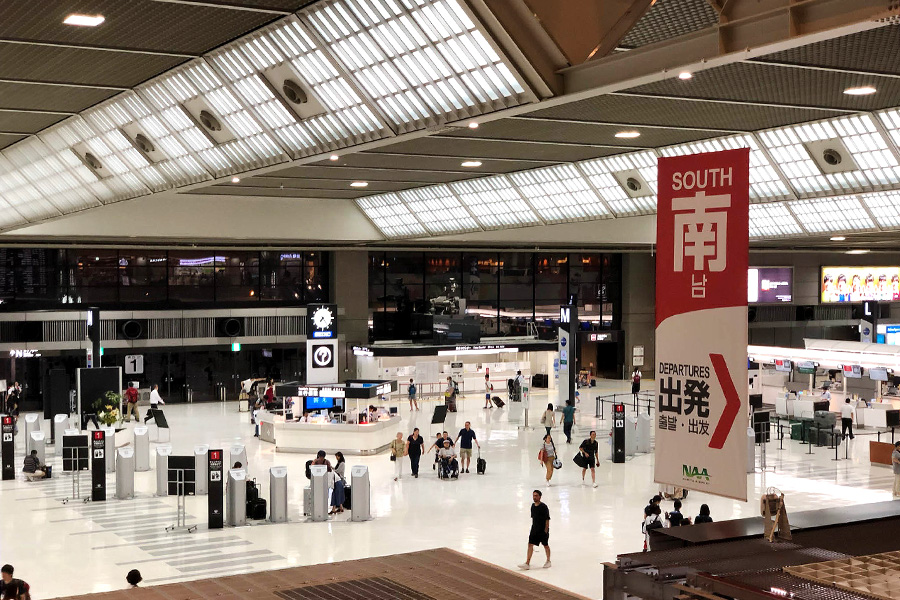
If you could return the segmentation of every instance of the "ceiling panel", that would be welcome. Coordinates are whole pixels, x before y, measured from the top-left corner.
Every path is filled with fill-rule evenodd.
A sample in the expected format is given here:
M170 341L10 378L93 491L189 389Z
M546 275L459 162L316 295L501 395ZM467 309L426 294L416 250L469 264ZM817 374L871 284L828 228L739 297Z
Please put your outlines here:
M235 6L262 9L288 11L294 12L319 0L203 0L205 4L211 4L235 7ZM156 0L159 1L167 1L165 0Z
M58 0L51 2L42 2L40 10L36 10L34 0L3 0L3 18L0 22L0 38L91 46L97 46L193 54L198 55L278 18L277 14L147 0ZM106 20L100 27L76 27L63 24L65 17L71 13L102 14Z
M19 135L6 133L0 133L0 149L5 148L23 139L28 136L23 135Z
M104 89L78 88L42 85L0 82L0 108L73 112L81 111L118 93L114 90Z
M658 0L624 37L619 45L623 47L633 48L651 44L694 32L715 25L719 18L709 4L708 0Z
M171 56L113 52L102 50L29 45L0 42L0 78L56 83L72 83L84 85L102 85L122 87L134 86L182 63L188 59Z
M725 100L833 108L862 111L868 111L895 106L900 95L900 79L895 78L773 66L760 63L742 62L696 72L691 80L685 81L674 78L634 88L630 92L665 96L721 99ZM843 93L844 88L873 84L879 92L868 96L850 96Z
M561 162L571 162L584 159L612 155L623 151L618 149L560 145L539 143L508 142L489 140L480 140L456 139L440 137L424 137L395 144L372 152L388 152L410 154L423 154L437 156L452 156L459 160L474 158L510 158L523 160L534 159Z
M417 156L411 161L409 156L391 153L396 151L393 146L385 146L381 152L365 152L341 155L337 164L351 167L388 169L407 168L430 171L451 171L460 169L461 160L455 157L445 157ZM484 174L497 173L504 173L546 166L552 161L520 160L492 160L483 158L482 165L477 171ZM316 165L336 164L327 159L311 164Z
M756 60L831 68L866 71L893 74L900 74L900 25L890 25L768 55Z
M245 188L238 186L213 186L190 191L191 194L269 197L306 199L306 198L343 199L351 199L360 198L368 193L364 191L348 190L281 190L277 188Z
M464 137L509 140L538 141L623 146L635 148L658 147L683 143L721 135L719 132L671 129L656 129L648 127L635 128L582 122L550 121L522 118L511 118L485 123L475 130L467 129L451 135ZM622 131L637 129L641 134L639 138L627 139L616 138L615 134Z
M0 111L0 131L6 132L23 133L35 133L66 118L65 115L42 113L29 113Z
M262 178L303 179L308 178L347 181L363 180L368 181L400 181L424 183L443 183L482 176L486 174L481 168L448 172L405 169L380 169L334 166L299 166L269 173L264 176L254 177L253 181Z
M840 116L842 112L830 110L751 105L741 105L730 103L613 94L594 97L572 103L539 110L525 116L642 125L666 125L678 127L695 127L728 130L750 131L798 123L825 118Z

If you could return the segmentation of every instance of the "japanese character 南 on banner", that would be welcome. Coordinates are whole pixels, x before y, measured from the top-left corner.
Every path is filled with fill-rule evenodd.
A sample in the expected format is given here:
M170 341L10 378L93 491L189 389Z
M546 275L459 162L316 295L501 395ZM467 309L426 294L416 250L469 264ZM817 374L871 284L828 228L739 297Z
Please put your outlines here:
M743 500L747 500L747 296L749 201L749 149L741 149L659 159L658 168L658 196L656 294L656 384L657 392L655 482Z

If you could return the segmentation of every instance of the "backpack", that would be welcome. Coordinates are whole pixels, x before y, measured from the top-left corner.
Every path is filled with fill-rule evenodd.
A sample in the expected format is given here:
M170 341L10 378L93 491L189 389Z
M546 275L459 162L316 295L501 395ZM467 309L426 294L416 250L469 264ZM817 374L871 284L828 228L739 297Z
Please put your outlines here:
M306 478L311 480L311 466L313 461L311 460L307 460L305 466L305 474Z
M408 393L410 396L414 396L416 393L416 387L414 384L410 384L409 388L408 389Z
M664 523L659 519L659 515L654 515L656 519L645 525L645 530L648 531L655 529L662 528Z

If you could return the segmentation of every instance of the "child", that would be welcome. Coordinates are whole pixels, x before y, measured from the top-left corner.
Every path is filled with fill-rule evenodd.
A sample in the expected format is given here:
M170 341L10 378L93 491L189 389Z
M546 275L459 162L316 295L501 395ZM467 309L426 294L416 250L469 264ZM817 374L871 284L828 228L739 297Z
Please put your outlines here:
M408 397L411 411L415 410L419 410L416 397L417 393L417 390L413 380L411 377L410 382L408 389Z
M485 374L485 406L482 408L493 408L493 403L492 405L491 399L493 388L492 384L490 382L489 374Z

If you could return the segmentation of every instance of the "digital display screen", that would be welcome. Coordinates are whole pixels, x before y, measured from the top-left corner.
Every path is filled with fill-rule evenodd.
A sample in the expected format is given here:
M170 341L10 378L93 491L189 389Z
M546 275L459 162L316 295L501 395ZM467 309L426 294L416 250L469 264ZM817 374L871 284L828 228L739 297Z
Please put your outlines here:
M210 454L209 459L212 460L221 460L221 452L219 451L210 451Z
M843 372L844 378L857 378L857 379L862 377L862 367L859 365L842 365Z
M900 267L834 267L828 266L821 269L820 283L821 303L832 303L874 301L895 301L900 300Z
M621 404L617 404L615 407L615 411L616 413L625 412L625 406Z
M306 397L304 401L304 406L305 410L310 411L325 409L330 409L334 407L334 398L326 397L310 396L312 397Z
M790 360L782 359L775 359L775 370L783 372L792 372L792 363Z
M750 267L748 271L748 304L759 303L766 304L789 303L793 300L792 290L793 274L793 267Z

